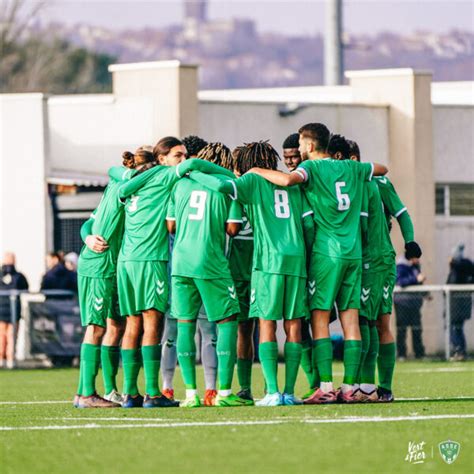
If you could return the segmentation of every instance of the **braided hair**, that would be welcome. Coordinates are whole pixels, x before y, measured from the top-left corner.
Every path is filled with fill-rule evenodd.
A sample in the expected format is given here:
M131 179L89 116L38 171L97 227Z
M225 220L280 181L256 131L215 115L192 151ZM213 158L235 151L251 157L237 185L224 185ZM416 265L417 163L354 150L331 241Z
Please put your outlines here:
M227 169L233 170L233 163L232 154L230 150L227 146L220 142L213 142L208 144L198 153L197 158L214 163Z
M195 135L190 135L185 137L181 140L185 146L187 150L189 158L196 157L201 150L208 145L208 142L201 138Z
M248 143L243 147L239 147L240 151L236 155L234 165L236 170L242 175L254 167L276 170L278 166L278 162L280 159L280 155L267 140L265 141L261 141Z

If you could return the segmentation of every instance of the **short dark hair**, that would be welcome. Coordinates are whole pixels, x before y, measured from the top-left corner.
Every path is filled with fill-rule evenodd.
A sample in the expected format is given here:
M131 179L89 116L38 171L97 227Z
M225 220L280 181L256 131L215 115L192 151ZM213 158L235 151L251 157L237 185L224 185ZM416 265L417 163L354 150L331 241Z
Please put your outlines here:
M276 170L278 166L278 162L280 159L279 154L268 141L263 141L248 143L243 147L242 147L236 155L234 163L235 165L235 169L242 175L252 168L257 167L268 169Z
M153 149L153 155L157 161L159 155L167 155L173 147L183 145L183 142L179 139L175 137L171 136L167 136L160 139L156 144Z
M315 150L318 152L323 153L327 151L327 147L329 142L330 134L329 130L324 124L320 123L310 123L301 127L297 132L304 138L310 139L315 145Z
M346 140L344 136L337 134L333 134L330 139L327 148L327 153L333 158L337 152L341 153L342 159L347 160L345 159L350 159L350 155L349 150L350 150L349 145Z
M285 149L299 148L299 135L298 133L294 133L290 135L283 141L282 148Z
M358 145L357 142L356 142L352 140L346 140L349 146L349 152L350 156L356 156L360 161L360 150Z
M188 153L188 157L193 157L197 156L200 151L209 143L201 138L195 135L189 135L181 139L186 148Z
M218 142L213 143L209 143L198 153L197 158L214 163L225 168L229 169L233 169L233 163L232 154L229 148L225 144Z

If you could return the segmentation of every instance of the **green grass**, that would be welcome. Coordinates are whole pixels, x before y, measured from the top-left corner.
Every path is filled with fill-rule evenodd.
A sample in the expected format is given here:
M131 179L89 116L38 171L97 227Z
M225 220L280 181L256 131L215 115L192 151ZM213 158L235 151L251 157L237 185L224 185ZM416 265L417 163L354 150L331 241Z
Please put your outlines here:
M23 401L62 401L72 399L76 384L77 369L0 371L0 402L0 415L0 473L45 472L49 473L102 472L125 473L139 472L196 473L207 472L232 473L405 472L474 472L473 419L465 416L474 414L474 363L407 363L397 365L395 392L398 398L430 397L423 401L399 401L390 405L315 406L260 408L223 408L132 410L76 410L68 403L14 404ZM461 443L460 455L453 465L447 465L439 455L438 444L449 439ZM424 442L427 459L423 464L412 465L405 461L409 442ZM326 420L347 420L347 417L380 418L405 417L410 419L387 422L322 423ZM261 395L263 386L260 368L257 364L254 371L255 394ZM416 420L417 416L451 415L457 418ZM298 394L308 389L301 373L298 382ZM74 427L67 429L31 429L31 427ZM178 383L177 396L183 396L183 386ZM338 364L335 369L339 375L343 368ZM25 428L8 430L4 427Z

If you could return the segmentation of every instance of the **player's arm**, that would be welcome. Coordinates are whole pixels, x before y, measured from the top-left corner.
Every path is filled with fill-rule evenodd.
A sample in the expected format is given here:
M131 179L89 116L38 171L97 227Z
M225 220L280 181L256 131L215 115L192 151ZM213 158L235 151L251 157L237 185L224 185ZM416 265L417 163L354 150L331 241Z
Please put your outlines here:
M90 218L81 226L80 232L81 238L87 247L93 251L97 253L101 253L109 248L107 241L101 236L97 235L93 235L92 230L93 225L95 217L95 213L92 213Z
M167 229L170 234L175 234L176 232L176 217L175 210L174 193L174 189L171 193L170 198L168 204L166 218L166 223Z
M192 171L189 176L192 180L197 182L202 185L210 189L221 193L230 195L231 197L235 199L235 193L233 179L231 180L227 179L227 174L225 178L224 176L206 174L200 171Z
M108 169L108 177L116 181L124 181L131 178L134 174L134 170L123 166L115 166Z
M242 206L235 200L233 200L230 205L228 217L226 223L226 233L231 237L235 237L240 231L242 227L243 222L242 215Z
M369 211L368 213L369 208L369 204L368 191L367 186L364 185L362 203L360 215L361 234L362 236L363 242L367 242L368 223Z
M373 165L373 175L376 176L383 176L388 173L388 168L384 165L377 163L372 163Z
M130 196L136 193L141 188L156 177L157 173L163 168L160 166L155 166L143 172L138 174L131 179L120 186L119 191L119 195L120 199L125 199Z
M292 186L304 182L305 178L298 169L289 174L281 172L282 171L264 169L256 167L251 169L246 173L251 173L259 175L268 181L276 185L283 186Z
M229 170L210 162L204 160L193 158L194 159L189 159L179 164L176 168L176 172L179 177L183 177L184 176L192 171L200 171L200 172L213 175L213 174L217 174L226 176L233 179L235 178L234 174Z

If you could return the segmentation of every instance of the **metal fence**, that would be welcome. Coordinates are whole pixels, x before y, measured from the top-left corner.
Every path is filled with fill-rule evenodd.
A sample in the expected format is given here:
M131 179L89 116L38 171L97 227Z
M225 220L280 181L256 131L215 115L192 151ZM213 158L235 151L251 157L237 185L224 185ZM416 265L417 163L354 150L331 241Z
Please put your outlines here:
M422 285L395 289L392 328L396 338L399 357L440 357L448 360L453 358L461 360L469 352L474 351L474 323L472 318L474 285ZM17 355L20 360L31 358L43 350L48 356L75 355L78 351L82 336L78 304L74 294L66 291L49 291L34 293L26 291L8 290L0 290L0 298L9 298L11 321L16 327L18 323L18 313L21 308L23 322L20 326ZM334 332L340 331L337 322L332 324Z

